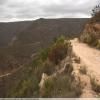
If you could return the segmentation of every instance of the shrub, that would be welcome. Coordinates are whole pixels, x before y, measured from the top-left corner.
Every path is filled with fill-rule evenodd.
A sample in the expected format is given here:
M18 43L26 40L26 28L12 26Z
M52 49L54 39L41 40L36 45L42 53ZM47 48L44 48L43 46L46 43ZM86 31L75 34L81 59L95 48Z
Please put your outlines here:
M43 70L44 68L43 72L47 74L48 75L50 75L54 73L55 71L55 65L51 62L48 60L44 63L43 67L44 66Z
M92 11L92 17L91 22L100 22L100 5L98 5L94 7Z
M99 49L100 49L100 38L97 42L96 48Z
M51 62L57 63L65 57L66 57L67 51L69 46L69 42L65 44L64 41L64 37L60 37L62 38L57 39L57 41L53 44L51 48L43 49L38 53L40 54L35 57L33 61L28 63L25 67L24 66L22 71L21 69L21 72L17 75L17 79L16 80L16 75L14 75L14 78L16 81L17 82L13 84L15 85L10 88L9 86L10 89L8 93L7 91L7 97L39 97L39 86L38 86L41 79L41 77L43 73L48 73L46 74L50 75L54 72L56 68L54 67L55 65ZM53 95L51 91L52 91L52 88L56 89L54 87L57 83L55 84L54 82L50 81L45 83L46 94L43 96L46 97L51 96L51 94ZM68 72L70 73L72 69L73 68L68 68ZM61 80L57 81L57 82L61 82L59 81ZM50 60L47 59L49 58Z
M69 62L69 63L65 65L64 73L68 73L66 74L71 75L72 70L73 72L73 67L70 61Z
M53 44L50 48L48 48L41 50L40 55L39 53L39 57L43 62L46 61L49 57L49 60L55 64L58 64L59 62L60 61L66 57L67 51L69 47L70 44L68 40L67 39L65 44L65 37L63 36L59 36L61 37L56 38L54 43Z
M80 57L78 57L76 56L74 60L75 62L79 64L81 62Z
M77 85L79 86L76 86L72 84L73 82L73 81L69 75L60 75L56 77L51 79L46 80L43 91L42 97L56 97L54 98L60 97L61 99L61 97L65 98L68 97L66 98L71 97L78 97L81 93L81 88L79 84Z
M64 43L65 39L65 36L62 35L56 38L54 38L54 43Z
M87 70L85 66L81 66L80 68L80 72L83 74L87 74Z
M95 33L83 33L85 34L81 35L80 40L85 43L86 43L91 46L96 47L98 46L99 48L99 43L97 37L96 39Z
M47 49L42 49L40 52L39 58L43 61L45 61L48 57L49 48L45 48Z
M100 93L100 84L98 82L95 78L91 78L91 82L92 88L95 92Z
M29 77L25 77L27 78L25 79L20 80L20 81L17 85L17 86L12 88L7 95L7 97L15 97L13 98L18 97L29 97L33 95L35 96L38 95L38 89L39 91L38 86L39 81L38 80L35 76L31 77L33 76Z
M93 42L93 38L95 38L90 34L92 33L84 33L81 37L81 41L85 43L91 44Z
M55 64L57 64L63 59L66 57L68 48L68 45L63 43L57 43L59 44L55 44L51 49L49 53L49 57L48 55L49 60Z
M42 91L40 95L43 97L51 97L52 96L52 92L51 92L53 88L54 83L52 79L49 79L45 81L43 90Z

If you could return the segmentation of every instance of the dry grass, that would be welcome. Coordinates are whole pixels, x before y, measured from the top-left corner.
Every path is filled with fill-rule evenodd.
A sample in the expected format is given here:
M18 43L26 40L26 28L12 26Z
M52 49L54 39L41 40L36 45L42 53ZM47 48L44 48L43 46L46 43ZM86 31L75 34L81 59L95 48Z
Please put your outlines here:
M79 97L82 91L82 89L80 85L80 83L76 85L74 84L72 79L71 76L70 76L66 74L62 75L60 75L55 78L49 79L45 81L44 88L42 91L42 95L41 93L42 97L53 97L60 98L58 97L62 98L60 97L65 98Z
M80 72L83 74L87 74L87 70L86 66L81 66L80 68Z
M94 78L91 78L91 82L92 88L95 92L100 93L100 83L98 82L99 81Z

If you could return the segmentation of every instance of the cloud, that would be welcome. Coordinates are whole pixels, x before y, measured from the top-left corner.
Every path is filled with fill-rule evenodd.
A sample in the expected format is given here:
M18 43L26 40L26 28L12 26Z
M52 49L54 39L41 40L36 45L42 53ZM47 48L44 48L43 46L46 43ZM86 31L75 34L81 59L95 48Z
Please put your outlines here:
M0 0L0 6L8 2L8 0Z
M89 17L91 12L91 9L96 5L99 0L0 0L0 21L11 21L16 20L33 19L43 17L50 18L57 17L55 18L64 17L72 17L70 18L77 17Z

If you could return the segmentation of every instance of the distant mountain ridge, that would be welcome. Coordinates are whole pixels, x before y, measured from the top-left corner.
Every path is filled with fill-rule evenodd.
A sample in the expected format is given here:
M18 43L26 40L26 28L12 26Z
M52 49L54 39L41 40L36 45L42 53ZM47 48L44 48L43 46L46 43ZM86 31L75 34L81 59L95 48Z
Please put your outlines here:
M47 42L52 41L52 39L60 35L71 36L71 37L78 36L83 29L84 28L84 24L86 23L88 19L82 18L83 19L79 18L69 18L53 19L46 19L40 18L42 19L39 19L35 21L33 21L32 25L27 28L19 34L18 34L16 43L19 45L22 44L32 43L37 41L38 42L45 42L43 41Z
M67 35L71 35L69 36L75 35L75 36L79 34L82 30L83 29L83 25L85 24L88 19L86 18L69 18L53 19L45 19L41 18L39 19L34 21L30 21L14 22L4 23L0 23L0 47L2 46L6 46L11 42L14 37L18 38L18 41L15 43L20 44L20 43L22 44L27 42L27 43L39 41L42 42L39 40L45 40L47 39L48 41L57 36L58 36L62 34Z

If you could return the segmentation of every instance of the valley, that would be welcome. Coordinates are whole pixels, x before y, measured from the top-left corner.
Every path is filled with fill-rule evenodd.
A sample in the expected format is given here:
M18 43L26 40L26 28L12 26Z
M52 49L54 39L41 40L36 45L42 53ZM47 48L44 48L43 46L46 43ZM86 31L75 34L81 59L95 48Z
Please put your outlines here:
M80 97L99 97L100 95L100 87L99 83L100 77L99 68L100 64L99 61L100 51L88 44L84 43L83 42L82 40L86 38L88 40L86 33L89 29L86 29L86 25L89 19L74 18L48 19L44 19L40 18L40 19L30 22L21 22L5 23L4 28L5 29L5 26L8 27L8 30L2 30L0 32L4 32L4 34L0 33L1 37L0 38L5 37L5 33L6 35L7 40L1 39L0 44L0 97L17 98L22 97L26 98L27 97L31 98L48 97L52 98L53 97L61 98L61 97L65 98L76 97L82 98ZM10 30L13 25L14 29L15 30ZM6 26L6 24L11 24L11 27L10 25ZM13 33L13 34L9 35L9 32ZM85 30L86 32L83 31Z
M4 73L8 73L12 70L14 70L18 67L20 67L19 65L25 64L26 61L26 63L31 60L32 55L37 52L46 47L48 47L48 45L52 44L52 41L57 37L61 35L68 36L66 37L72 38L79 35L80 33L83 29L83 27L88 19L82 18L84 19L79 18L73 19L69 18L53 19L44 19L40 18L40 19L33 21L27 22L29 21L24 22L20 22L2 23L0 25L0 29L1 27L0 34L0 70L0 75ZM76 26L77 24L77 28ZM16 40L15 38L16 36Z

